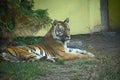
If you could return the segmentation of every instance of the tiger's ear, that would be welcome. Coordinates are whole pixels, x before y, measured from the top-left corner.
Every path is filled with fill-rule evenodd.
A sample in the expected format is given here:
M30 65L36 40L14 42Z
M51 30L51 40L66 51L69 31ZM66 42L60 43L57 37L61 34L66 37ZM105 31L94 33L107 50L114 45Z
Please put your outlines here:
M69 18L67 18L63 21L66 23L70 22L69 21Z
M56 20L54 20L53 23L54 26L57 25L58 21Z

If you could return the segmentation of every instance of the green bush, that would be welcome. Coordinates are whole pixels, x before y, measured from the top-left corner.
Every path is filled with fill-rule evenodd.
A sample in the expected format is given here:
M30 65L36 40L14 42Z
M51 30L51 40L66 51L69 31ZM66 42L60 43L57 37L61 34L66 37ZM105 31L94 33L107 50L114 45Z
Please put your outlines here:
M40 29L42 27L47 27L47 25L50 25L52 20L51 19L48 14L47 9L43 10L43 9L34 10L32 9L34 5L34 1L32 0L0 0L0 36L4 38L8 39L8 41L9 43L10 39L9 41L10 38L11 40L15 37L14 33L14 29L17 28L17 22L18 24L20 23L19 19L23 17L23 18L27 18L28 22L30 20L36 25L31 25L37 27L39 27L35 29ZM30 25L26 28L29 29L31 26ZM30 22L27 23L30 24Z
M29 45L33 44L44 41L44 38L42 37L34 37L31 36L27 37L17 37L14 39L15 43L16 41L18 45Z

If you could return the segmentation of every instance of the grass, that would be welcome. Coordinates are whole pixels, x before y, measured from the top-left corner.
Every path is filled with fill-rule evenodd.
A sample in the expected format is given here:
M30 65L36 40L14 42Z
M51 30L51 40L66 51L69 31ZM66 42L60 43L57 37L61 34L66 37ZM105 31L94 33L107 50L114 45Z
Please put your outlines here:
M103 79L101 80L120 80L120 72L118 73L107 70L106 69L105 73L104 73L100 75L100 78L99 80Z
M113 56L110 57L109 56L105 56L100 59L100 64L102 65L99 67L101 69L102 73L100 73L99 80L103 79L102 80L120 80L120 72L119 72L119 65L116 63L120 61L118 60L118 56L116 56L113 58ZM114 58L116 58L114 59ZM115 60L116 59L116 60Z
M36 77L40 75L44 76L46 74L50 73L50 70L52 63L45 61L39 62L41 61L37 61L33 62L26 62L22 63L24 62L19 63L15 63L5 62L1 62L0 65L0 75L4 74L5 75L9 75L9 78L12 80L32 80Z
M120 73L118 70L117 72L113 70L113 67L111 63L107 63L105 62L109 62L110 58L109 60L108 57L104 57L106 58L100 58L102 59L98 61L94 60L84 59L76 60L75 62L57 61L56 63L52 63L47 61L42 61L26 62L15 63L5 62L0 62L0 76L1 78L1 74L7 75L8 78L8 75L10 79L6 79L9 80L36 80L34 79L38 80L41 79L40 76L45 77L47 76L45 75L49 75L49 74L54 76L55 77L54 75L57 73L60 76L55 76L57 77L61 76L60 78L64 80L65 80L63 76L64 75L70 75L74 77L71 77L71 80L81 80L79 79L86 80L120 80ZM4 80L5 79L1 79L0 77L0 80ZM46 79L44 80L48 80L50 79ZM104 62L106 63L103 63ZM66 74L67 73L69 74Z

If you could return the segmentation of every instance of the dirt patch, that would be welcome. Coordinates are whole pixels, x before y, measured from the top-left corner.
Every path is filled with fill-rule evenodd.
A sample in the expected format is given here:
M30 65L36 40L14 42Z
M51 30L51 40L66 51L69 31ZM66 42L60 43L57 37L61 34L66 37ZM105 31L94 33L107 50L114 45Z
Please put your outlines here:
M36 79L34 80L120 80L120 70L119 66L120 62L120 39L119 34L118 34L115 32L107 32L105 33L98 33L90 35L80 35L72 36L72 38L71 42L78 42L79 44L75 46L73 46L82 49L84 49L95 54L96 58L94 59L80 59L69 61L65 61L64 64L54 64L54 62L50 73L45 75L36 77ZM70 45L68 45L73 47L72 44Z

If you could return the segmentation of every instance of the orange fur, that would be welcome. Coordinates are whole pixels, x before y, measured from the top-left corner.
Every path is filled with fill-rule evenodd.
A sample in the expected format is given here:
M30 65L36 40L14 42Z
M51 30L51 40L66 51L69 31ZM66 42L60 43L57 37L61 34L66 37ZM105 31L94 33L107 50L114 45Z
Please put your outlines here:
M28 53L28 51L24 50L26 49L13 47L9 47L5 49L7 50L6 51L13 56L20 58L24 60L35 59L35 55Z
M55 53L55 57L58 57L59 59L66 60L70 60L80 58L90 58L92 56L85 54L81 54L71 53L65 52L64 47L62 43L57 43L59 42L52 40L54 39L49 39L48 41L47 39L47 44L51 46L50 47L57 53Z

